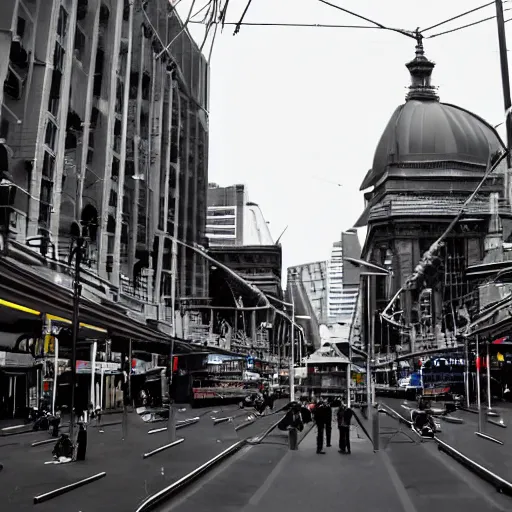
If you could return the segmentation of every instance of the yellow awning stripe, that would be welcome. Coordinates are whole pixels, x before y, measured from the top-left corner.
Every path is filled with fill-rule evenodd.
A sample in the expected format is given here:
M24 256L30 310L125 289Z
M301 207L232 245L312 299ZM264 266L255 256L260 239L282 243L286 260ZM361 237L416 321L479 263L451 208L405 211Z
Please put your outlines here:
M40 312L24 306L1 299L0 300L0 305L3 306L20 311L30 314L38 316L42 313Z
M107 333L107 330L103 328L84 323L79 323L80 327L81 327L99 332L103 333ZM55 315L47 314L47 319L50 321L55 321L62 322L68 324L73 323L69 320Z

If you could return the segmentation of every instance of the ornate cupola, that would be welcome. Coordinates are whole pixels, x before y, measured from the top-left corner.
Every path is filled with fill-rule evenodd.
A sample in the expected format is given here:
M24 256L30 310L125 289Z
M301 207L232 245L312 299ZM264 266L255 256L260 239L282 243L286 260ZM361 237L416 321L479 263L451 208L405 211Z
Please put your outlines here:
M411 84L405 100L435 101L439 101L439 97L436 93L436 87L431 85L431 78L432 72L435 66L435 63L427 59L424 54L424 50L422 40L423 36L417 32L416 57L406 65L411 75Z

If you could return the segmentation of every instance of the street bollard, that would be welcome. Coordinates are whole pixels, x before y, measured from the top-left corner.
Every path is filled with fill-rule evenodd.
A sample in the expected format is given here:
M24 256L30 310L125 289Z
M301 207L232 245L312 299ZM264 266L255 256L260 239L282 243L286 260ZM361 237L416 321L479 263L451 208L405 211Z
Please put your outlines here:
M291 428L290 427L288 436L289 440L289 449L292 450L298 450L298 430L295 428Z
M171 400L169 407L169 411L167 431L169 442L172 443L176 441L176 409L173 405Z
M379 451L380 439L380 420L378 404L377 403L377 408L372 417L372 434L373 448L374 452Z
M123 442L127 437L128 433L128 420L127 407L125 406L123 407L122 426L122 438Z
M87 443L87 431L85 427L84 423L79 423L79 430L77 435L76 452L76 461L84 461L86 457Z

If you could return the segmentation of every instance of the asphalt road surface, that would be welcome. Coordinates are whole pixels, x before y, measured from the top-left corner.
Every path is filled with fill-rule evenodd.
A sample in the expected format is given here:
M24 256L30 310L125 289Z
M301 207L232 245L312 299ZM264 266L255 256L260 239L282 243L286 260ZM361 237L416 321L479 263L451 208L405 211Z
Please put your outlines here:
M0 450L0 461L5 465L0 475L0 511L5 512L34 511L33 497L99 473L105 470L107 477L36 506L38 512L61 510L68 512L128 512L133 510L150 495L169 485L201 465L240 439L258 435L279 419L282 415L271 415L260 419L236 433L233 426L245 423L249 411L239 411L235 406L223 410L212 408L211 412L204 415L198 423L177 431L177 438L183 437L186 442L146 459L142 459L142 454L168 443L168 435L164 432L148 436L148 429L164 427L166 423L147 424L134 414L130 416L130 424L127 439L122 441L122 425L105 427L103 434L93 427L89 428L87 456L86 461L60 465L44 464L52 459L51 454L53 444L32 448L30 442L41 439L41 434L30 434L2 439ZM214 426L212 418L227 415L240 415L234 422ZM199 415L203 411L193 410L186 413L187 418Z
M479 479L448 456L440 452L434 442L412 442L401 430L397 422L382 415L381 451L374 455L369 441L362 439L353 441L352 456L339 455L335 447L329 448L326 455L316 456L314 430L302 443L298 452L289 452L285 443L271 440L267 443L246 448L200 480L183 494L164 505L159 512L255 512L260 509L269 512L282 512L288 510L298 512L316 510L338 512L345 507L352 512L433 512L503 512L512 510L512 499L497 493L495 489ZM337 433L333 432L334 442L337 443Z

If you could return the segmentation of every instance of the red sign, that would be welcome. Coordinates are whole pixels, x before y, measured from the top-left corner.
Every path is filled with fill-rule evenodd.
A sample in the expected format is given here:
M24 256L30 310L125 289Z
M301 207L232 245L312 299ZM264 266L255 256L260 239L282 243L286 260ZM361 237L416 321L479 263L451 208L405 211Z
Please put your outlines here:
M172 370L173 372L177 372L178 370L178 357L173 357L173 365Z

